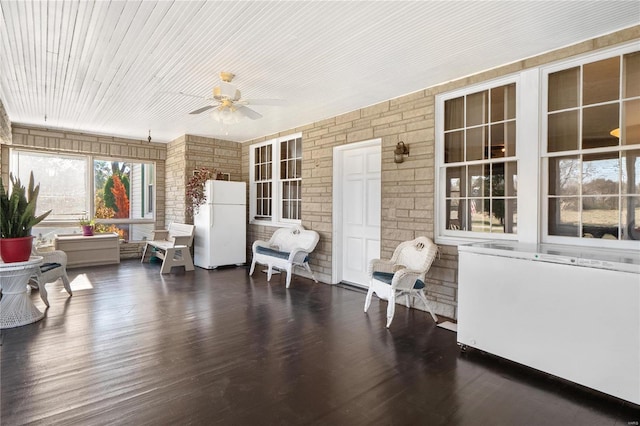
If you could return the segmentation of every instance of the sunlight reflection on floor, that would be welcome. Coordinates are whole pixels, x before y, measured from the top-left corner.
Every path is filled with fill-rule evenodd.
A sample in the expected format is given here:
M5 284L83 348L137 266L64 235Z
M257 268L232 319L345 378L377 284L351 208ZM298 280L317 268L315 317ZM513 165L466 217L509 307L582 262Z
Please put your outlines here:
M70 284L72 291L82 290L93 289L93 286L91 282L88 278L86 274L79 274L76 278L71 281ZM60 291L65 291L64 288Z

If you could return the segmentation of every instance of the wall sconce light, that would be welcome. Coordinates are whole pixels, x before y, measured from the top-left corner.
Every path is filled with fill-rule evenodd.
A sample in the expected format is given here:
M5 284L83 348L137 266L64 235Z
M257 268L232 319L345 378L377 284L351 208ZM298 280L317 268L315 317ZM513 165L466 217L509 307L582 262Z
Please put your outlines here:
M394 151L394 162L397 163L402 163L404 160L404 155L409 156L409 146L405 145L403 141L399 141L401 142L398 142Z

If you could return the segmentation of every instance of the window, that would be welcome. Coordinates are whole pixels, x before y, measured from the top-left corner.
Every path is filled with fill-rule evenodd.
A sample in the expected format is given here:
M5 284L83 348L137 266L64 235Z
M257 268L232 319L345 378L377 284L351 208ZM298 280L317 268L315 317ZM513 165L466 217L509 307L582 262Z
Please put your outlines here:
M640 233L638 222L640 215L640 54L636 45L631 44L543 67L524 70L516 75L436 96L436 143L437 191L436 241L454 244L481 239L510 239L530 243L554 243L609 248L628 248L637 250Z
M264 142L250 146L250 161L251 221L258 223L299 223L301 218L302 186L302 142L301 135L297 134Z
M543 156L547 170L546 200L547 207L545 235L551 240L581 239L634 240L640 239L640 226L635 222L640 213L640 51L586 61L558 69L553 68L543 73L547 82L546 101L546 142Z
M152 230L155 219L154 210L154 164L122 160L93 158L92 156L76 155L59 155L32 151L12 150L10 161L10 171L24 179L33 170L35 181L40 183L40 190L38 206L39 211L53 210L50 215L34 229L34 234L44 241L49 240L57 233L68 233L79 232L78 221L83 216L96 217L97 232L117 232L124 240L141 240Z
M502 85L444 100L444 145L441 172L445 180L444 199L444 229L450 233L514 234L517 230L517 201L516 120L516 83Z
M80 156L58 155L13 150L11 156L10 171L24 182L28 182L29 176L33 171L35 183L40 185L40 189L37 207L37 215L52 209L52 213L45 219L50 222L75 221L90 209L89 188L87 173L87 162L85 158Z

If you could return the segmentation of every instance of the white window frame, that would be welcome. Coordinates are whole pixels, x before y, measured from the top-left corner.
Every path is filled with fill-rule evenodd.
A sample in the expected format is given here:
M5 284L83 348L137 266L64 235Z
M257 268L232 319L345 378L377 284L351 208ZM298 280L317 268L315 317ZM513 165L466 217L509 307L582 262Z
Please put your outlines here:
M559 153L547 153L547 139L548 75L552 73L575 67L580 67L586 64L633 52L639 50L637 43L633 43L584 55L564 61L540 67L541 81L540 89L541 97L540 121L541 133L540 143L541 179L542 186L540 191L541 205L541 242L547 243L602 248L639 250L639 243L635 240L610 240L598 238L586 238L549 235L548 231L549 217L549 207L548 203L549 195L549 159L556 156L573 155L581 155L585 153L608 152L613 151L613 147L599 148L584 150L580 147L576 150L566 151ZM619 145L616 151L636 150L640 147L636 145ZM582 85L578 88L582 90Z
M547 136L547 74L582 64L632 52L638 50L637 43L630 43L625 45L579 56L566 60L522 71L516 74L466 87L450 92L440 94L435 96L435 179L436 189L434 231L436 243L450 245L466 244L479 241L496 240L513 240L525 243L551 243L575 246L638 250L638 241L593 239L555 236L548 236L548 156L546 156ZM444 102L450 99L515 82L516 84L516 156L518 175L517 211L518 213L517 232L513 234L499 234L449 230L444 229L446 222L444 151ZM638 149L637 145L629 145L621 149Z
M300 224L302 220L283 219L281 210L282 202L282 182L280 172L280 146L281 142L302 137L302 132L293 134L250 145L249 150L249 174L250 188L249 192L250 196L250 207L249 205L250 219L248 223L271 226L289 226L292 224ZM257 192L255 178L255 148L271 145L272 149L272 179L271 218L267 220L256 219L257 208L256 204Z
M154 175L157 168L156 161L136 159L108 157L99 155L83 154L65 154L58 154L67 157L81 159L86 162L86 168L85 183L87 190L85 205L88 211L84 212L78 212L78 217L66 220L53 220L46 218L40 225L63 226L77 226L79 220L83 215L92 216L95 214L94 165L94 160L103 161L115 161L154 165ZM155 223L157 211L155 210L157 198L156 189L154 184L153 190L154 204L155 204L153 213L143 218L135 219L131 218L123 219L97 219L97 222L102 223L127 224L144 224ZM16 167L13 163L13 153L16 152L21 153L21 152L45 156L59 155L52 151L15 148L10 150L9 159L9 170L11 171Z
M535 240L538 233L537 218L531 212L532 208L538 209L538 201L527 200L524 195L533 189L537 192L537 162L531 165L521 159L537 158L538 152L537 124L533 127L530 121L525 119L534 109L536 116L538 112L537 95L532 103L527 97L526 90L530 90L532 86L537 88L537 71L533 73L527 72L511 75L441 94L436 96L435 151L435 165L436 169L435 180L437 190L435 222L435 239L437 243L452 245L465 244L476 241L497 240L509 240L528 241ZM444 105L447 100L510 84L516 84L516 155L504 161L516 161L518 169L517 211L518 219L516 232L508 234L455 230L445 229L446 221L446 171L444 159ZM522 99L526 99L529 104L525 105ZM524 177L525 173L529 178ZM530 178L535 175L535 179Z

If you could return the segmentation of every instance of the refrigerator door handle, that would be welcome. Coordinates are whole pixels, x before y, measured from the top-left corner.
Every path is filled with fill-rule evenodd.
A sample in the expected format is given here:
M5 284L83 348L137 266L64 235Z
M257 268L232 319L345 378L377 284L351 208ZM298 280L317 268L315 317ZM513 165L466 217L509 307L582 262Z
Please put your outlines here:
M212 204L211 207L209 210L210 211L209 218L209 227L212 228L214 223L213 214L214 210Z

